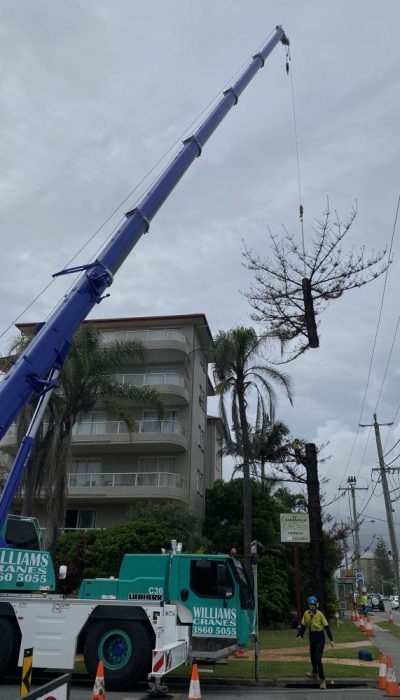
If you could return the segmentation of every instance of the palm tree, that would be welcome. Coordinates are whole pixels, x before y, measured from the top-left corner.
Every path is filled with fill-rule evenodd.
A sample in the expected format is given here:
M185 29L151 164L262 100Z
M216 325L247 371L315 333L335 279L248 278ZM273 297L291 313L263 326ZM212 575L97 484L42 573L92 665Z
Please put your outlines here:
M251 577L250 547L252 538L251 481L250 469L251 459L251 433L247 416L248 400L252 394L256 396L258 407L266 414L266 403L268 403L268 415L274 421L277 398L274 383L283 389L292 404L291 380L288 375L280 372L270 365L262 361L262 351L267 342L267 338L259 338L254 328L237 327L227 331L219 331L214 340L212 350L213 373L216 386L216 392L220 398L220 411L228 449L235 445L240 446L243 463L243 500L244 546L246 569ZM230 393L232 426L235 436L234 442L230 436L225 400Z
M249 426L250 446L250 473L252 477L256 479L260 478L262 489L267 491L267 482L272 480L266 476L266 464L271 464L282 463L287 457L292 444L285 439L289 434L289 428L281 421L272 422L267 414L262 409L261 402L258 398L257 405L257 412L256 421L254 426ZM233 471L233 475L243 471L242 446L234 441L230 438L230 446L225 448L225 454L229 454L240 461L235 464ZM273 478L272 481L279 481L279 479Z
M53 393L38 442L30 460L24 484L23 514L32 514L35 498L42 489L46 495L47 516L46 527L46 544L49 551L54 552L59 531L64 526L66 506L66 478L71 459L71 443L72 429L79 416L100 405L107 410L107 414L125 422L131 434L136 428L130 409L132 405L149 405L155 408L162 414L163 406L158 393L154 388L119 383L114 375L122 365L135 359L144 363L146 351L140 341L115 341L106 345L102 343L100 332L91 325L83 325L74 337L60 377L60 388ZM22 349L26 339L20 339L14 346L14 352ZM26 410L20 420L26 424ZM24 432L20 426L18 432Z

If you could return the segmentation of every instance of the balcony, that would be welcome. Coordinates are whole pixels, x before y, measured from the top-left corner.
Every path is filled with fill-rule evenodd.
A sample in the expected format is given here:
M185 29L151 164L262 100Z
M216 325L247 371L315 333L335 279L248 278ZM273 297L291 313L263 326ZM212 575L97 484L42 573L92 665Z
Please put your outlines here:
M114 341L139 340L143 342L153 362L181 361L185 361L190 350L188 341L184 333L180 329L166 328L152 328L150 329L124 330L105 330L101 332L102 341L106 344Z
M143 420L135 422L135 431L130 433L125 422L120 421L103 420L96 421L83 421L74 425L72 432L72 446L79 446L79 451L86 446L89 451L100 446L104 452L109 447L109 451L125 451L139 447L141 451L153 450L158 446L162 449L169 451L183 451L187 449L186 429L178 420Z
M14 455L16 451L17 441L17 425L13 423L5 434L0 442L0 449L8 454Z
M69 473L68 478L68 500L86 500L91 499L95 500L101 497L102 501L125 500L132 500L132 498L169 498L181 500L185 500L184 488L185 484L181 475L175 473L157 472L133 472L128 473Z
M167 452L186 451L188 446L185 427L177 420L147 420L135 421L135 430L130 433L125 421L104 420L95 421L84 421L74 424L72 431L72 446L78 448L78 452L89 453L94 447L101 448L101 452L126 452L138 447L143 452L160 449ZM10 454L15 454L16 448L17 427L14 423L8 430L0 444L2 450Z
M137 386L151 386L156 387L165 401L180 405L189 403L189 398L188 383L185 377L181 373L169 370L164 371L140 373L115 374L115 378L118 383L125 385L129 384Z

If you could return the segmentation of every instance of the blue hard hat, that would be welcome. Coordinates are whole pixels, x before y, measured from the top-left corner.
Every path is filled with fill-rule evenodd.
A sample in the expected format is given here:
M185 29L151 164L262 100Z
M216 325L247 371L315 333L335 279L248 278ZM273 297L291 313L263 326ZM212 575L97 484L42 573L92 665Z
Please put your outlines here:
M308 601L307 601L309 605L317 605L318 603L317 597L313 595L308 597Z

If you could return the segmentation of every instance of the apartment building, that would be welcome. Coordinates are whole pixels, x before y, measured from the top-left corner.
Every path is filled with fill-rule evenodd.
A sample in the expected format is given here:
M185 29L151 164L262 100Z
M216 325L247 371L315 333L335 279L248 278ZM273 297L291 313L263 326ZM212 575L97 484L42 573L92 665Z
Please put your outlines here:
M211 487L216 479L222 478L222 428L220 418L207 416L207 397L213 395L213 389L207 373L207 359L212 337L204 314L193 315L89 320L84 323L94 325L100 330L103 344L107 344L116 339L141 339L146 349L146 360L144 365L134 364L122 366L117 375L118 382L152 386L158 389L166 407L162 421L154 410L145 406L131 408L137 431L130 434L125 422L116 420L100 406L88 414L82 414L73 429L72 448L72 461L68 475L68 506L65 528L104 528L123 522L131 516L137 503L178 501L188 505L191 512L201 518L204 514L205 489ZM16 453L16 430L14 425L0 444L0 448L11 457ZM18 324L19 331L27 333L34 327L30 324Z

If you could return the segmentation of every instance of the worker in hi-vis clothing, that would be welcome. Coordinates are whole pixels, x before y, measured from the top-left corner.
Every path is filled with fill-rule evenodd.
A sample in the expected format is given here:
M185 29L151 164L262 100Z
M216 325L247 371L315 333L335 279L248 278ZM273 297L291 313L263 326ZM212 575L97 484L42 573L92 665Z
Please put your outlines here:
M307 601L309 606L308 610L304 613L300 626L299 624L297 639L302 639L306 630L309 629L310 656L312 667L312 672L305 675L316 680L320 679L320 689L326 689L326 685L322 659L325 642L325 632L330 640L331 647L334 646L333 636L327 620L325 616L318 608L318 599L314 596L310 596Z
M366 612L367 605L368 603L367 590L364 586L362 589L361 595L359 599L359 603L361 607L361 611L365 616Z

